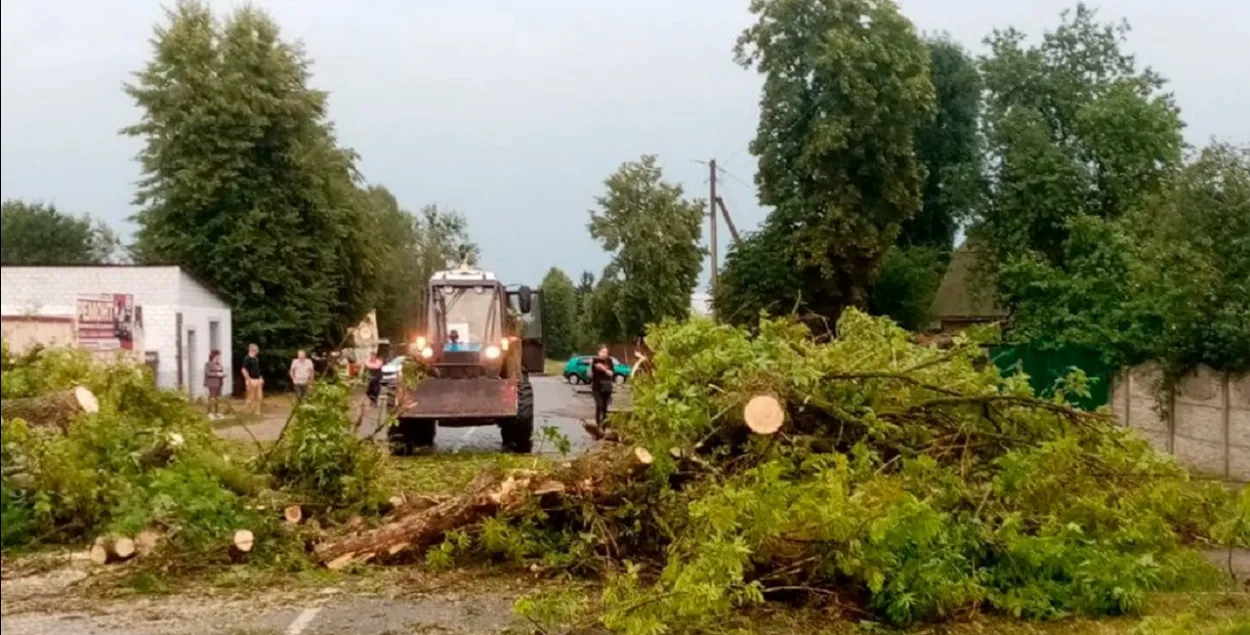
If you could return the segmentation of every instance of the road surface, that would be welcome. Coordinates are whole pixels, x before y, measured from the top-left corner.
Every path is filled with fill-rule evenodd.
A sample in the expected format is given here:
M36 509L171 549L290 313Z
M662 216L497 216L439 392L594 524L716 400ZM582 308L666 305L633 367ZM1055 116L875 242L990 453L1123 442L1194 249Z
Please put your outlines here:
M552 426L571 441L574 453L587 448L593 442L582 428L582 420L593 418L594 408L591 397L584 388L580 391L559 377L532 377L535 399L535 428L537 435L545 427ZM500 452L499 428L491 426L461 428L439 428L436 437L436 452ZM262 442L276 440L289 415L289 408L275 406L268 407L264 417L260 422L217 429L220 437L238 440L250 440L249 432ZM353 417L364 411L363 435L372 435L382 414L376 409L369 407L365 399L359 398L354 406ZM612 410L628 409L629 405L629 392L627 387L619 388ZM543 445L539 440L534 447L541 452L557 452L550 444ZM385 431L376 436L384 439Z

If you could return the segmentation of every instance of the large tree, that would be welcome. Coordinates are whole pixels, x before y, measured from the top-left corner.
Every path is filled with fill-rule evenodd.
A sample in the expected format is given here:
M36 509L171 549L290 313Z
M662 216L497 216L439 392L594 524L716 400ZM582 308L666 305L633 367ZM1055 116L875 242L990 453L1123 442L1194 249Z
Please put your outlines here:
M916 136L916 155L925 169L921 208L914 217L904 221L895 244L885 256L879 276L869 296L868 307L871 312L889 316L906 328L917 330L924 328L930 320L930 308L953 249L956 232L960 224L970 218L977 204L981 187L981 146L978 128L981 108L980 79L975 62L960 45L944 36L927 40L931 66L931 78L935 91L935 117L920 126Z
M85 214L77 217L57 210L55 205L6 199L0 207L0 265L84 265L108 262L117 252L119 242L115 234L102 221L94 221Z
M1180 114L1160 75L1137 67L1136 60L1121 49L1129 26L1099 23L1095 11L1081 4L1072 12L1065 12L1058 28L1043 35L1039 43L1029 46L1025 34L1012 28L995 32L986 40L991 52L981 61L986 100L984 121L988 186L985 204L972 232L999 264L1031 252L1062 268L1066 251L1065 244L1073 218L1084 215L1107 219L1117 219L1142 206L1147 198L1159 192L1166 179L1181 163L1183 144Z
M825 316L837 316L845 306L864 304L887 251L894 244L901 225L921 208L925 172L916 155L917 130L931 117L935 93L929 75L929 51L894 2L869 0L753 0L750 7L758 20L740 36L735 53L740 65L756 68L764 77L757 134L749 147L760 163L756 178L761 203L774 208L760 234L750 240L770 241L786 248L780 253L748 246L732 251L726 265L728 280L749 277L755 264L738 261L737 254L760 253L795 270L799 283L779 297L764 298L761 307L800 307ZM721 304L737 304L730 289L717 291ZM762 281L749 286L756 289L776 288Z
M567 274L557 267L552 267L543 279L541 285L545 339L548 355L554 359L560 359L572 355L577 347L578 315L579 311L577 293L575 286Z
M600 283L601 289L607 281L619 281L613 292L614 311L621 324L621 332L612 334L627 338L642 337L647 325L669 318L685 318L689 313L691 297L699 276L704 251L700 244L704 202L685 199L682 186L664 181L655 155L645 155L638 160L626 163L606 179L606 193L597 198L598 208L590 212L589 231L613 257Z
M181 0L155 32L152 59L125 90L143 111L142 121L123 132L146 141L139 158L143 174L136 197L139 229L135 251L140 259L177 263L221 292L234 308L236 347L257 341L274 361L303 345L337 345L346 329L358 322L373 305L379 256L369 243L374 216L367 196L356 186L355 154L338 146L326 113L326 93L309 87L310 62L300 47L281 40L278 27L263 11L244 7L219 22L206 4Z

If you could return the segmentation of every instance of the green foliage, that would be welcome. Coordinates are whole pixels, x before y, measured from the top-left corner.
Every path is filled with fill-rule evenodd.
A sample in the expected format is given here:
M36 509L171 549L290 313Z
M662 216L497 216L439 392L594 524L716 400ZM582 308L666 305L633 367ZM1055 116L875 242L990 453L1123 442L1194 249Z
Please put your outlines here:
M355 154L338 146L326 115L326 93L309 88L310 62L299 46L282 41L276 23L262 11L247 6L219 21L207 5L191 0L181 0L155 32L152 58L125 90L144 113L140 122L122 131L146 142L139 156L143 174L136 197L138 231L134 251L138 261L175 263L222 294L234 311L236 355L249 343L260 343L267 369L285 365L297 348L338 344L346 329L355 325L372 307L382 252L369 242L375 237L370 199L356 185Z
M386 498L378 487L383 458L375 444L359 435L355 423L349 417L351 388L332 377L318 382L308 396L297 405L282 439L271 455L266 466L281 485L311 501L321 503L338 510L373 509Z
M1047 402L1033 398L1024 376L1004 377L983 356L979 341L961 339L950 352L910 344L906 330L850 310L837 325L837 340L816 343L806 328L788 321L762 321L755 337L738 328L701 321L667 325L649 334L655 372L635 380L632 415L616 422L621 435L652 451L655 481L684 500L683 512L656 524L673 537L665 550L667 563L656 578L627 567L605 590L604 625L625 634L707 632L741 609L771 599L821 597L857 598L874 614L896 624L942 619L979 607L1035 619L1137 612L1148 592L1217 584L1218 573L1187 545L1194 538L1214 539L1237 511L1222 487L1191 482L1180 466L1107 418L1067 408L1061 391ZM787 424L775 438L746 435L740 415L745 401L756 394L775 394L787 408ZM705 477L691 484L680 456L700 455ZM1080 377L1074 377L1069 390L1081 393Z
M1159 360L1172 378L1202 364L1227 372L1242 372L1250 368L1250 242L1250 155L1243 149L1214 144L1181 169L1143 209L1117 221L1083 215L1068 220L1062 267L1048 262L1040 252L1027 252L1002 264L997 276L1005 298L1013 308L1013 337L1057 346L1073 344L1095 348L1114 363L1132 363L1150 359Z
M958 43L944 37L926 41L930 58L930 76L935 92L934 117L921 125L916 133L916 155L925 171L921 209L903 223L898 242L899 246L926 246L944 253L953 249L956 227L971 215L978 200L981 184L981 140L978 129L981 109L981 82L976 63Z
M1051 264L1063 267L1069 220L1082 215L1115 220L1138 208L1158 191L1170 172L1180 164L1183 144L1179 112L1161 77L1149 70L1138 70L1135 59L1121 51L1129 26L1098 23L1096 12L1080 3L1074 12L1065 12L1059 27L1044 34L1040 43L1028 46L1025 34L1012 28L995 32L986 40L991 52L980 62L987 97L983 124L987 139L988 195L974 233L1003 261L1031 250Z
M577 291L568 275L558 268L552 267L541 282L543 305L544 333L548 356L555 359L563 359L577 352L578 328L578 316Z
M949 260L948 253L936 247L916 246L906 247L894 246L888 253L882 265L881 273L869 297L867 308L872 314L887 316L909 330L920 331L928 327L931 317L931 307Z
M479 248L469 239L466 219L455 210L443 210L434 205L426 206L417 215L400 207L393 195L384 187L374 185L367 192L378 220L373 225L378 236L370 243L382 246L383 256L379 272L380 282L376 304L379 333L395 342L408 341L413 332L425 328L428 282L433 273L467 261L474 262Z
M605 180L606 193L597 198L598 209L591 211L588 227L591 235L612 255L612 261L600 282L600 288L610 290L597 301L611 307L611 312L620 323L621 333L612 333L600 328L600 338L607 339L633 338L642 336L647 326L667 318L684 318L689 312L691 295L697 282L704 250L699 246L705 202L685 199L682 187L665 181L655 155L645 155L638 160L625 163ZM608 311L605 305L600 313L606 317Z
M246 496L255 492L256 479L241 459L234 458L213 433L206 419L179 393L157 390L146 366L121 362L105 365L91 362L87 352L69 349L50 349L7 362L3 371L4 399L31 397L79 385L89 388L100 400L100 413L80 415L64 434L57 428L34 426L21 419L4 419L2 435L4 542L6 548L34 543L83 543L109 531L131 536L148 527L165 530L168 548L181 552L213 552L224 556L230 535L238 528L252 529L263 543L272 525L247 509Z
M718 318L732 324L753 324L761 312L777 315L784 315L800 308L807 299L799 271L792 265L795 259L788 233L780 228L767 224L759 231L749 234L731 246L724 262L717 286L713 291L712 301Z
M751 148L759 163L758 181L760 202L775 209L767 218L763 234L769 242L787 245L788 266L796 269L801 283L755 304L794 307L798 302L819 315L833 317L845 306L863 305L888 249L893 245L901 225L921 209L925 172L915 153L918 129L932 117L935 98L928 50L895 3L860 0L814 3L803 0L754 0L749 7L758 20L740 36L735 55L743 66L756 68L764 77L759 126ZM767 285L751 285L757 297ZM760 254L759 248L730 253Z
M7 199L0 207L0 265L88 265L108 262L116 253L120 245L116 235L102 221L93 222L86 214L76 217L57 210L55 206Z

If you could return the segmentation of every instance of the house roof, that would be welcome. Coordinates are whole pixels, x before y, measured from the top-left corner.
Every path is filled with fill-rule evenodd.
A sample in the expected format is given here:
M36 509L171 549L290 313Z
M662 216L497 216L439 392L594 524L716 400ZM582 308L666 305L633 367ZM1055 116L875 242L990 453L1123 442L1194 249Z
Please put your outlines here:
M976 265L979 259L977 250L965 244L953 253L949 267L941 282L932 304L931 313L938 320L963 320L1000 319L1008 316L1008 312L997 304L992 287L977 279Z

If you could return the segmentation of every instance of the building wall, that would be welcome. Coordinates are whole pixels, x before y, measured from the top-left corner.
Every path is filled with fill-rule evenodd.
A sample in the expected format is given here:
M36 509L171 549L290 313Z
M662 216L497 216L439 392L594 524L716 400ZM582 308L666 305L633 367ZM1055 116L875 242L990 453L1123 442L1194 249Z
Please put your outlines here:
M1127 370L1116 380L1112 394L1112 409L1121 423L1136 429L1158 449L1172 453L1182 462L1201 473L1243 483L1250 482L1250 376L1235 376L1203 367L1183 379L1174 394L1158 398L1162 375L1157 364L1143 364Z
M221 348L228 375L225 390L231 390L233 379L231 354L231 316L228 306L176 267L104 266L96 267L0 267L0 314L7 316L74 316L78 296L83 294L112 293L132 294L143 313L142 343L145 351L153 351L158 355L157 382L161 387L174 388L179 386L179 347L183 347L181 383L195 396L204 396L202 368L208 354L210 321L219 322ZM187 360L187 335L192 332L195 336L194 351L199 360ZM182 313L182 332L178 330L178 313Z

